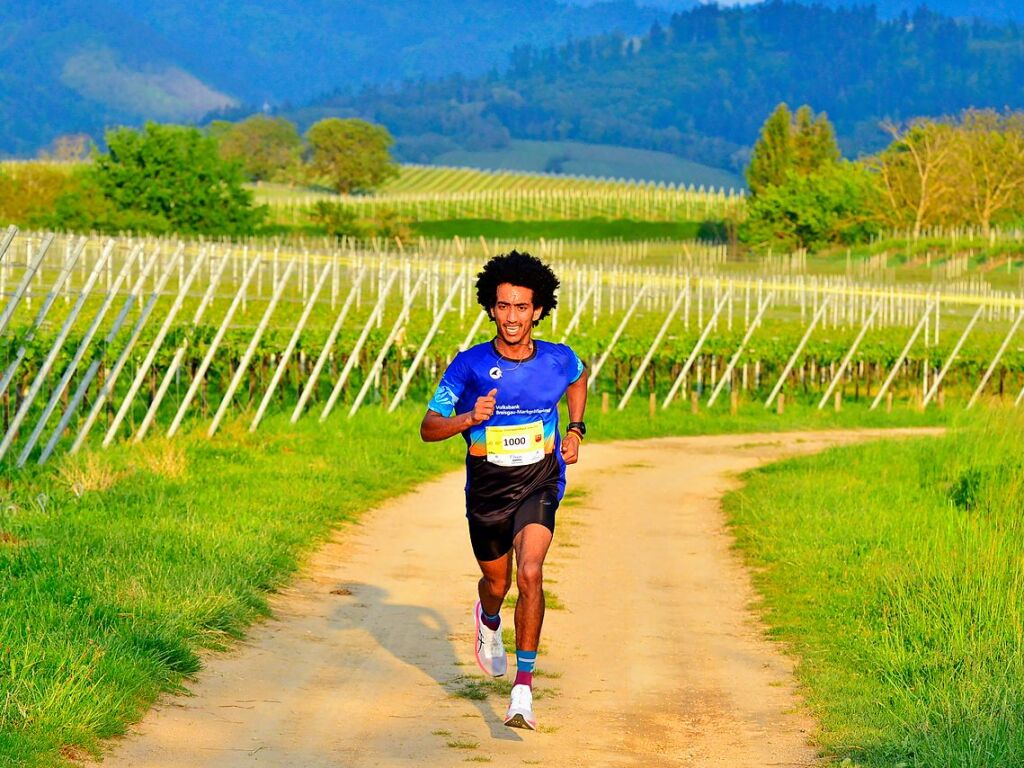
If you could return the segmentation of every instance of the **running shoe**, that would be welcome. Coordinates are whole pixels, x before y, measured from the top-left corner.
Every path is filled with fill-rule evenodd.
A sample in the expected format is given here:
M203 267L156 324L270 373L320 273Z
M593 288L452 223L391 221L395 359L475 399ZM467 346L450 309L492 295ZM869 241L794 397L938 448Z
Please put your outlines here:
M527 684L514 685L511 691L510 704L505 719L504 724L509 727L537 730L537 723L532 712L532 690Z
M497 630L490 630L482 621L482 609L481 604L478 600L474 609L474 616L476 633L475 656L477 663L486 674L496 677L504 675L507 670L507 658L502 635L502 628L500 624Z

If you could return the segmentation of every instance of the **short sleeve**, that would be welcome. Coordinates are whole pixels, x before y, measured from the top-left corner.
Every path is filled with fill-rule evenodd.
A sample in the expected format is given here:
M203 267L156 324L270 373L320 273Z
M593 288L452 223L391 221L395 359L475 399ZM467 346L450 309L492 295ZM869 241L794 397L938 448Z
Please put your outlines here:
M574 383L579 379L583 372L585 367L582 361L576 353L569 346L563 345L567 355L566 370L568 378L570 384Z
M455 413L455 406L463 394L466 385L465 376L465 367L462 360L461 355L457 355L445 371L437 388L427 406L431 410L448 418Z

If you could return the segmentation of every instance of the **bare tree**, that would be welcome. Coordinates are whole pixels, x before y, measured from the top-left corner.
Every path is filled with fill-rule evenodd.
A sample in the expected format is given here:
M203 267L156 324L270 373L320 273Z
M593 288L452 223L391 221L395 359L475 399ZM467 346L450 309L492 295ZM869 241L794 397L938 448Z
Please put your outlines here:
M944 221L955 211L957 186L952 165L957 144L955 127L947 122L918 119L903 127L891 122L883 123L882 128L892 136L893 142L888 148L871 160L871 164L878 172L884 196L889 206L891 224L909 226L915 238L919 236L923 227Z
M964 200L964 207L970 209L974 223L978 224L986 234L990 231L994 219L1005 213L1019 209L1024 197L1024 114L1012 112L1001 114L993 110L969 110L962 113L961 128L958 132L957 173L959 190Z

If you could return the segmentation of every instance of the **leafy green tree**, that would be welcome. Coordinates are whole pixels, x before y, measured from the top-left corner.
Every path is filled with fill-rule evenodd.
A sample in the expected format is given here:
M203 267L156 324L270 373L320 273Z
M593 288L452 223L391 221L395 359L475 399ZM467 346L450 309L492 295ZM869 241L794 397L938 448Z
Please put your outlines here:
M746 176L751 191L755 196L772 186L784 183L792 172L802 175L811 174L828 164L838 162L840 155L833 127L824 114L815 115L808 105L801 106L794 116L785 103L780 103L763 125L758 139L753 149Z
M294 173L300 162L302 141L294 124L285 118L262 115L253 115L239 122L215 121L209 126L209 132L217 141L220 153L225 160L238 163L248 178L255 181L285 178Z
M409 239L411 235L408 221L391 208L379 209L374 216L359 218L353 209L340 204L327 201L316 201L309 210L310 217L314 224L322 228L328 236L340 238L345 236L366 239L375 237Z
M803 105L798 110L795 116L793 137L794 143L794 168L798 173L807 174L813 173L827 164L837 162L841 157L833 127L824 113L814 114L809 106Z
M250 234L265 216L265 208L253 208L251 193L243 187L244 178L238 165L223 159L219 154L215 140L190 127L147 123L142 131L126 128L113 129L106 134L107 152L96 154L90 171L91 181L116 212L129 213L139 222L139 228L153 231L172 230L184 233L228 234Z
M792 170L784 182L767 188L750 201L747 220L740 227L740 239L757 250L806 248L814 250L831 245L861 242L880 232L882 196L877 175L857 163L841 162L827 164L817 171L803 176Z
M397 166L388 151L395 141L386 128L358 119L327 118L316 123L308 130L306 136L311 154L310 166L313 173L326 180L334 189L343 194L372 189L398 173Z
M746 174L748 186L754 195L759 194L769 187L783 182L794 165L795 151L792 128L792 115L786 103L780 103L765 122L752 151L751 158Z

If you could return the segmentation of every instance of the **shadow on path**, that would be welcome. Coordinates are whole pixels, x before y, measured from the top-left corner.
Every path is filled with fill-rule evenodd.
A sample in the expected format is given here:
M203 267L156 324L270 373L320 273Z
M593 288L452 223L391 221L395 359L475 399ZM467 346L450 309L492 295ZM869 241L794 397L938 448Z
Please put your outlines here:
M389 592L378 586L356 582L348 582L338 586L351 594L352 603L338 606L332 619L341 627L365 630L374 637L379 645L401 662L417 668L429 676L449 695L458 695L467 688L459 688L459 681L481 682L483 676L460 673L459 661L451 640L451 629L445 619L436 610L422 606L388 602ZM504 725L503 719L496 714L489 699L463 695L465 699L472 702L488 725L492 738L507 741L523 741L520 736ZM467 690L472 693L483 692L484 688L471 684Z

